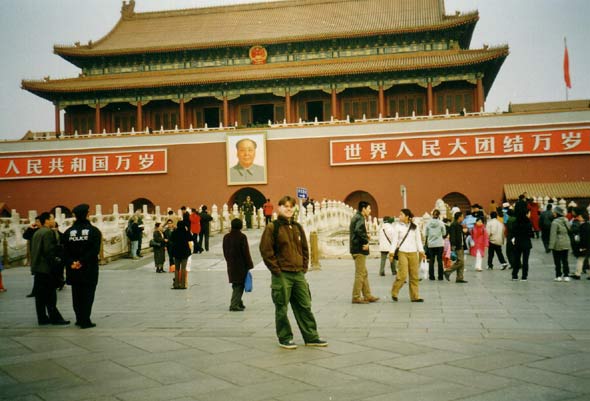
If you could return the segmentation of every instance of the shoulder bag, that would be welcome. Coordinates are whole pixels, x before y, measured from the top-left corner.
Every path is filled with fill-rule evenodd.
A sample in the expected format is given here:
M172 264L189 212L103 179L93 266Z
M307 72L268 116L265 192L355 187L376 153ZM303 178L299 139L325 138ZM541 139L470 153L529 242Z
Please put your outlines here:
M411 228L409 225L408 230L402 240L396 248L394 254L394 260L398 260L399 254L399 250L402 245L407 237Z

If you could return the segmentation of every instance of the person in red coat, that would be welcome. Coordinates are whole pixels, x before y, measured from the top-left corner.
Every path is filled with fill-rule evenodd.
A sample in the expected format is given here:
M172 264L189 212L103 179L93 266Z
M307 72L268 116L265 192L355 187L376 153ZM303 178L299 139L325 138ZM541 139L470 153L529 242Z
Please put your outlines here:
M199 238L201 231L201 218L197 210L193 208L191 213L189 217L190 223L190 231L192 236L193 242L193 253L201 253L202 249L199 246Z
M539 206L534 200L530 199L528 203L527 207L530 212L530 216L529 218L532 224L534 233L535 233L535 238L539 238L539 233L541 230L539 224L540 217Z
M243 225L241 219L233 219L231 222L231 231L223 237L223 251L226 262L229 281L232 285L232 294L229 311L243 311L245 307L242 300L242 296L245 288L245 281L247 272L253 268L253 262L250 254L247 236L241 232Z
M476 271L482 271L483 256L485 255L485 248L487 248L489 244L489 237L486 229L482 219L478 217L472 231L471 235L474 245L470 248L470 252L472 256L476 257L475 268Z

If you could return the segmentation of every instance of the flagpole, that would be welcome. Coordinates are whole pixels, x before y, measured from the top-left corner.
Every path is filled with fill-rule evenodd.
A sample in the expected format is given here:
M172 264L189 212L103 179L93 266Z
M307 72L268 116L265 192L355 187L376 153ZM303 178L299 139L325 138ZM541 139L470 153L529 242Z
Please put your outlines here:
M564 79L565 93L565 99L566 103L568 100L568 96L567 83ZM563 40L563 45L565 49L566 53L567 51L567 39L564 35ZM569 68L569 59L568 61L568 70ZM564 69L564 73L565 75L565 71ZM568 72L569 74L569 71Z

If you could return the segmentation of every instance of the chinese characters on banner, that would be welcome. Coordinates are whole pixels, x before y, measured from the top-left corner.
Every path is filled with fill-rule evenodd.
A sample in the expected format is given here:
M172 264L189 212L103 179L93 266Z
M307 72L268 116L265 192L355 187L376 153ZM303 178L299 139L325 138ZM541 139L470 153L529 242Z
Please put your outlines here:
M107 152L73 153L47 154L34 154L0 157L0 180L14 179L81 177L117 175L148 174L167 173L167 149L155 149L153 150L138 150Z
M535 130L534 131L512 132L488 132L473 134L446 134L438 136L414 136L348 140L331 140L331 165L335 166L342 165L423 162L495 158L531 157L540 156L580 154L590 154L590 128Z

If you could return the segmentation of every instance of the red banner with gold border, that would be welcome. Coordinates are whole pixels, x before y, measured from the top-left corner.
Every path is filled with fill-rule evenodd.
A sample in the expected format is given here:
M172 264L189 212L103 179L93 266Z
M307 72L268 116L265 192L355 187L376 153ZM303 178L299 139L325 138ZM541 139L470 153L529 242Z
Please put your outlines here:
M38 154L32 154L12 156L0 156L0 180L46 178L81 177L104 176L167 173L167 149L154 149L152 150L137 150L106 152L72 153Z
M376 164L442 161L526 157L581 154L590 154L590 128L584 128L509 132L463 133L421 136L394 136L364 139L331 140L330 145L330 157L332 166L363 164Z

